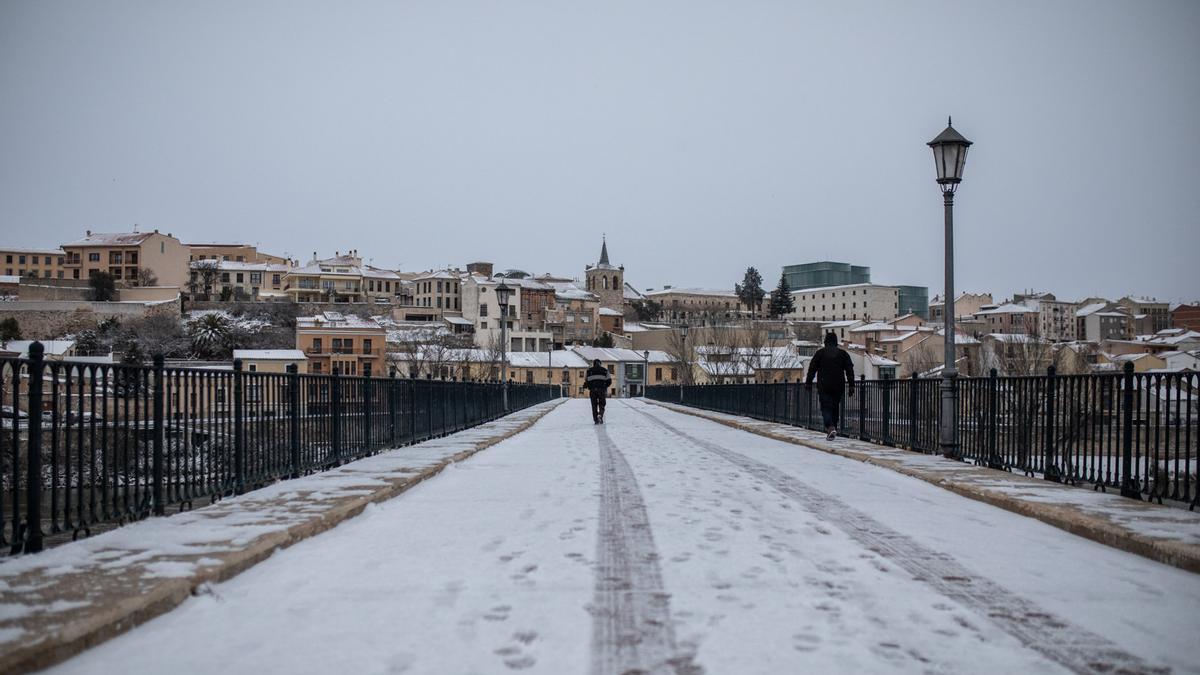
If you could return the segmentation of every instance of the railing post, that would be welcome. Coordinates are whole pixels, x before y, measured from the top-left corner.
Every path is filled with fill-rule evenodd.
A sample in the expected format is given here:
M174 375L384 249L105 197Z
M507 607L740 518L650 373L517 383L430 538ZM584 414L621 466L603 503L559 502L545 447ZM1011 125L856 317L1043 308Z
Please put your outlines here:
M233 363L233 382L234 390L233 394L234 414L234 490L235 494L242 494L245 490L245 449L244 424L244 380L243 363L241 359L235 359Z
M417 436L416 431L416 381L410 377L406 382L407 384L409 410L410 444L415 444Z
M1046 403L1044 419L1044 460L1043 475L1044 479L1056 482L1062 482L1061 471L1057 465L1056 444L1054 429L1056 388L1057 384L1056 377L1056 367L1052 365L1047 368L1046 393Z
M393 448L397 446L397 393L396 389L397 385L395 368L390 370L388 384L389 427L389 445Z
M881 440L885 444L890 446L893 445L892 435L890 426L891 422L891 392L893 388L893 379L889 376L885 376L880 383L881 393L881 412L883 436Z
M858 398L859 438L862 440L869 440L869 435L866 429L866 388L865 383L866 381L865 374L860 374L858 390Z
M361 390L363 423L363 447L359 452L368 452L371 448L372 443L371 424L372 417L371 413L371 409L373 389L370 376L363 374Z
M342 401L341 388L342 378L340 372L335 372L332 378L330 389L331 443L331 451L334 462L340 461L342 454Z
M164 417L164 401L165 391L163 382L164 376L164 358L162 354L156 354L153 358L154 380L152 393L153 397L153 435L152 442L153 482L152 495L154 515L160 516L165 515L164 489L164 458L163 443L165 430Z
M911 380L909 388L908 407L909 421L909 450L918 450L919 428L919 415L918 411L919 401L919 373L913 372L911 376Z
M1003 470L1007 468L1003 459L998 452L998 372L996 368L991 368L989 375L988 403L988 414L989 418L987 442L988 446L988 461L987 465L989 468Z
M289 417L290 421L289 436L291 475L294 479L299 477L301 472L300 429L300 392L301 382L296 363L287 364L287 378L289 385Z
M44 346L39 342L33 342L29 348L29 383L27 389L28 438L27 443L27 482L26 523L22 550L27 553L34 553L43 550L42 509L42 439L41 435L44 362ZM14 431L19 425L19 417L14 410ZM20 374L18 369L14 376L15 386L19 386Z
M1126 362L1123 367L1122 386L1122 421L1123 427L1122 446L1122 469L1121 496L1141 500L1141 493L1138 483L1133 477L1133 453L1134 421L1133 410L1135 398L1134 386L1135 382L1134 371L1134 365L1130 362Z

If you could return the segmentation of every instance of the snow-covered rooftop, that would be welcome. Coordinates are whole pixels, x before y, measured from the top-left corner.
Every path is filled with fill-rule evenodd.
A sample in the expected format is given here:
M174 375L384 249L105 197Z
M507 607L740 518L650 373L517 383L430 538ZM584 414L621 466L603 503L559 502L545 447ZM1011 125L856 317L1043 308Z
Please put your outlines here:
M140 233L90 233L83 238L64 245L64 247L111 246L137 246L156 232L142 232Z
M232 355L234 359L251 360L306 360L306 356L302 350L294 349L234 349Z

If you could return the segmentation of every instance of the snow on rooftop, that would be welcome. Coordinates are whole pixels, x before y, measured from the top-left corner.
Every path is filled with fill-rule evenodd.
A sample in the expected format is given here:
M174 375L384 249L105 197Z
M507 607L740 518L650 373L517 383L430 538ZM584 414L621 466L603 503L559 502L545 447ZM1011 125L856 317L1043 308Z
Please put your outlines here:
M982 315L1003 314L1026 313L1031 313L1037 310L1027 306L1013 303L1008 303L989 309L982 310L976 314Z
M605 316L623 316L623 313L617 310L611 308L605 307L601 307L599 310L599 314Z
M235 349L232 354L234 359L251 360L297 360L301 361L306 360L306 356L302 350L294 349Z
M83 238L64 245L64 247L99 246L137 246L157 232L146 232L134 233L90 233Z

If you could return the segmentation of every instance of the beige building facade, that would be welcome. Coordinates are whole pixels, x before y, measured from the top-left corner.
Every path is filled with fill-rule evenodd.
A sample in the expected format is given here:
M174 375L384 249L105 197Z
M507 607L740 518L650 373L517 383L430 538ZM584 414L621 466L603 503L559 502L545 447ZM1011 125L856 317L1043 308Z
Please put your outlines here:
M140 233L94 233L88 230L84 238L61 246L65 255L63 266L64 278L85 280L97 272L108 272L119 285L140 286L141 270L146 269L158 280L156 285L184 287L189 279L189 249L169 233L163 234L157 231Z
M309 360L309 372L316 374L337 374L371 376L386 375L384 364L385 343L387 335L385 329L373 320L334 312L326 312L313 316L296 318L296 349L301 351Z
M865 283L835 286L797 290L792 292L795 311L786 317L794 319L826 322L856 320L865 322L890 320L897 317L899 312L899 291L897 287Z
M0 249L0 275L28 278L59 279L66 279L64 267L66 255L62 249L30 249L12 248L10 249Z

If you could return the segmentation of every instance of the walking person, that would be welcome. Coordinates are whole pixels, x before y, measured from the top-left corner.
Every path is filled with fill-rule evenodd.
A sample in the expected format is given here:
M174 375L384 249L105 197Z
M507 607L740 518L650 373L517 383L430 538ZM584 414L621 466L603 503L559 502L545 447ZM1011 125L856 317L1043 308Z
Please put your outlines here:
M809 363L806 378L806 389L811 389L813 379L817 379L819 401L827 440L835 440L840 422L840 410L843 393L854 394L854 380L853 365L848 353L838 347L838 340L835 334L831 332L824 337L824 347L816 352Z
M595 359L592 366L586 372L585 387L589 392L594 424L603 424L607 392L611 385L611 378L608 371L601 363L600 359Z

